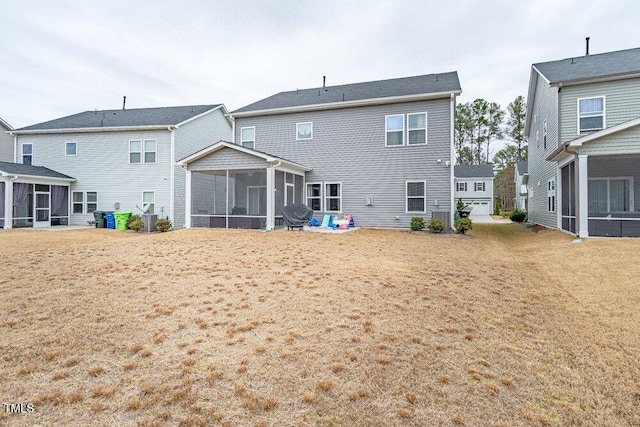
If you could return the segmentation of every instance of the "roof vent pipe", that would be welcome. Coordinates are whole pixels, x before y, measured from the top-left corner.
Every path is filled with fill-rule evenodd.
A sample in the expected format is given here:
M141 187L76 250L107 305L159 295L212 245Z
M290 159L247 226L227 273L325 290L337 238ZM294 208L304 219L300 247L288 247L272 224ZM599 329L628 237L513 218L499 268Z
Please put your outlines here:
M585 56L589 56L589 43L590 37L586 37L586 51Z
M123 104L122 109L125 110L126 100L126 96L123 96Z
M326 76L323 76L323 88L327 87L326 86Z

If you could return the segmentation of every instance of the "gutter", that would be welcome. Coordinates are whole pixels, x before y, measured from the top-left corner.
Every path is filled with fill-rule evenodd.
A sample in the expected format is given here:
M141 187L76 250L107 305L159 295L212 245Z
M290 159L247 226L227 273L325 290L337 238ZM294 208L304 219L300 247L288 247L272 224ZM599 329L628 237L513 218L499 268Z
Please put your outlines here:
M380 105L392 103L417 101L450 97L453 95L461 95L461 90L441 92L427 94L409 95L359 100L333 102L327 103L275 108L240 112L231 112L230 116L235 117L247 117L309 111L315 111L346 108L374 105Z
M106 132L115 131L150 130L163 130L168 128L166 127L174 127L174 125L150 125L146 126L131 126L109 127L72 128L54 129L28 130L16 130L11 133L17 135L40 134L72 133Z

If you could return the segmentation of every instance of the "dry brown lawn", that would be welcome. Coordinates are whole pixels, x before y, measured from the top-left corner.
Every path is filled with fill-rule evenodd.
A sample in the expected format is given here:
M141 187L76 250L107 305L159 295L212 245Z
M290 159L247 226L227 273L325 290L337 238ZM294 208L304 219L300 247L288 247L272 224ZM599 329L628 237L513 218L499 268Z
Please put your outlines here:
M569 235L547 230L536 233L515 225L477 225L469 237L430 236L391 230L362 230L340 235L278 231L269 233L250 231L186 230L153 235L93 229L55 232L27 230L0 231L0 402L34 404L34 413L11 414L0 408L0 424L57 426L112 425L124 426L205 425L269 426L330 425L340 426L441 425L493 426L554 425L640 426L640 239L591 239L575 245Z

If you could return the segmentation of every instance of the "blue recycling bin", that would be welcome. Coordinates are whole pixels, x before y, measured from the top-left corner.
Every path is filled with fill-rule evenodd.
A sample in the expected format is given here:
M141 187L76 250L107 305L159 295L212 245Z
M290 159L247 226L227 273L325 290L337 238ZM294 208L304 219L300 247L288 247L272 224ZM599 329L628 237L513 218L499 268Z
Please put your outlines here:
M113 212L105 212L105 216L106 228L109 229L114 229L116 228L116 224L115 217Z

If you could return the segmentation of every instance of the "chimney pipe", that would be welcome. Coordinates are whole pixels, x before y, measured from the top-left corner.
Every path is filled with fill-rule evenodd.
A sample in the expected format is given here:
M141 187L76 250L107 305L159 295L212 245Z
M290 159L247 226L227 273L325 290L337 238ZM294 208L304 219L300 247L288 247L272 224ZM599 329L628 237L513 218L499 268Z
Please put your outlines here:
M126 96L123 96L123 104L122 109L125 110L126 100Z
M326 76L323 76L323 88L327 87L326 86Z
M589 56L589 43L590 37L586 37L586 51L585 56Z

